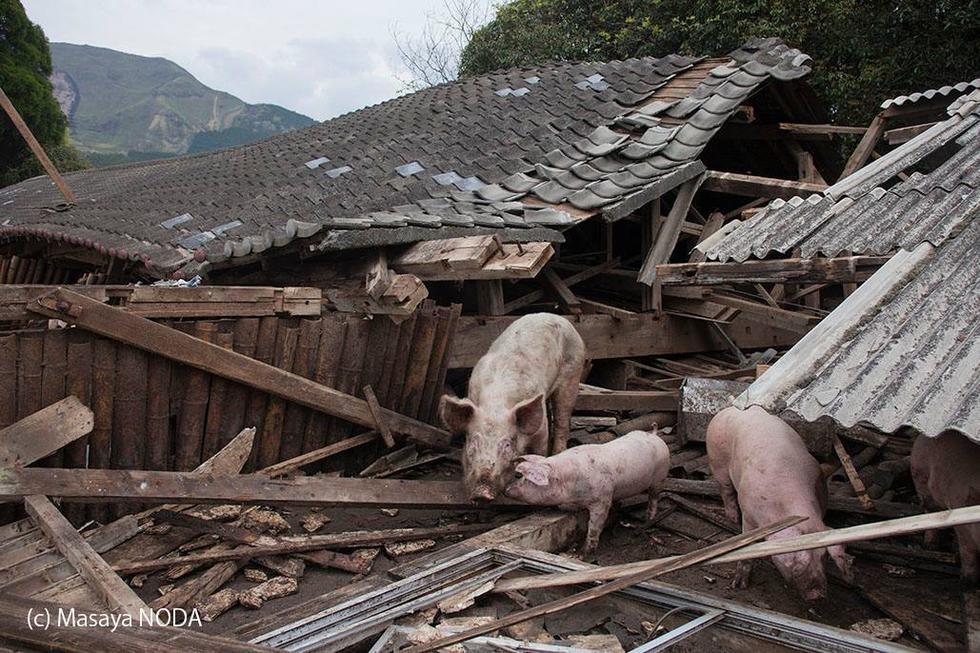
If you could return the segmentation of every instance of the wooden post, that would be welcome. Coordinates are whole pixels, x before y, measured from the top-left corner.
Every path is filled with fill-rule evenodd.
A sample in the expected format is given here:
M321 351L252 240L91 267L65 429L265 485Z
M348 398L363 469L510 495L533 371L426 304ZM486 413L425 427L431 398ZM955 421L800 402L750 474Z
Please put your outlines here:
M133 347L122 347L118 353L111 452L112 469L132 470L144 468L144 460L146 440L147 382L147 354ZM113 504L114 513L117 518L136 509L136 504Z
M66 389L67 395L77 397L84 406L92 406L93 347L91 334L78 330L70 330L67 344ZM65 446L64 452L64 463L67 468L86 468L89 436L84 436ZM64 511L65 516L75 525L81 525L85 519L85 506L68 506Z
M206 414L201 457L205 459L209 458L222 448L222 447L234 434L224 434L222 430L227 401L226 396L230 382L220 377L213 377L211 381ZM220 331L216 329L213 336L214 343L223 348L229 350L233 349L233 333Z
M225 438L240 432L244 427L256 427L256 424L245 424L246 412L249 393L247 387L239 383L229 383L226 393L226 406L221 430ZM259 318L239 318L235 323L233 330L233 350L240 354L254 358L257 341L259 322Z
M875 147L884 132L887 120L880 112L872 121L859 142L857 146L848 159L838 181L852 174L862 167L870 158Z
M146 469L165 471L172 469L170 457L172 438L170 427L171 363L165 358L158 356L149 356L147 363L146 447L144 461Z
M477 310L480 315L502 315L504 312L504 300L502 280L498 279L476 281L475 285L477 300Z
M273 395L269 397L262 429L261 438L258 443L259 452L257 463L260 468L268 466L280 460L280 449L282 434L282 428L285 416L286 402L282 397ZM294 326L293 321L282 320L278 329L273 363L274 367L284 370L291 369L295 361L296 350L299 332L298 326Z
M641 242L641 256L647 257L653 249L663 223L663 217L661 209L662 200L658 197L646 207L640 210ZM652 286L641 285L640 289L641 295L641 310L645 312L652 311L659 311L661 307L657 291L659 289Z
M258 444L263 440L264 418L269 397L267 393L258 389L252 389L249 393L245 416L245 426L256 428L255 444L251 451L249 460L245 468L247 472L258 468L259 448ZM253 359L262 363L272 365L279 324L279 318L272 316L268 316L260 318Z
M298 340L296 354L291 372L305 378L312 378L317 360L317 348L320 337L322 319L300 319ZM279 455L279 460L292 458L304 452L304 436L310 413L309 409L300 405L291 403L287 406L283 426L282 438Z
M316 364L313 376L314 381L325 387L335 387L341 356L345 347L346 320L338 314L327 314L321 320L321 332ZM322 448L330 441L329 432L333 422L331 417L318 411L313 411L310 415L304 436L303 451L311 451ZM384 323L390 324L390 320L385 320Z
M116 345L111 341L98 337L94 343L93 356L92 407L94 415L94 427L89 439L88 469L106 469L110 467L110 461L115 387L116 355ZM108 506L101 504L88 506L89 518L105 523L108 519Z
M17 350L18 338L17 334L11 333L6 335L0 335L0 428L4 428L17 420Z
M70 204L77 204L77 199L65 181L29 128L2 88L0 88L0 104L24 139L33 153L66 200Z
M436 326L435 322L437 318L433 302L428 301L419 309L417 322L406 372L406 378L399 410L404 414L415 418L418 414L428 368L431 362Z
M362 318L355 317L348 319L345 340L344 352L341 358L337 382L337 390L353 397L361 387L360 380L366 354L367 341L371 322ZM333 429L334 438L343 439L349 437L353 430L353 424L348 420L334 420ZM363 426L373 427L375 417L371 416L370 422ZM363 401L368 414L371 413L366 401Z
M49 406L65 397L65 388L67 353L67 331L63 329L50 329L44 332L42 362L41 394L40 399L42 406ZM63 450L57 450L39 464L54 467L64 467L64 454Z
M437 312L439 321L437 327L435 342L424 389L418 418L429 423L434 422L439 401L442 395L449 355L454 338L457 321L461 310L461 305L455 304L448 309L440 307Z
M202 448L211 380L209 373L196 368L188 367L182 370L183 382L183 397L178 417L175 448L175 468L179 471L188 471L194 469L202 460ZM194 327L194 332L197 338L205 342L212 342L215 329L214 323L197 322Z

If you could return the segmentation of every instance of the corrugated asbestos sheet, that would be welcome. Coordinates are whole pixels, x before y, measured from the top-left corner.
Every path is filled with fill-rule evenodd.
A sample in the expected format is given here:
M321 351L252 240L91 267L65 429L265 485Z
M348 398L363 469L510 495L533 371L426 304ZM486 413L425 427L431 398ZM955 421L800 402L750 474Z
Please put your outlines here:
M960 82L956 84L943 86L936 89L932 89L907 95L902 95L885 101L881 106L882 110L894 106L904 106L914 104L924 100L942 99L946 98L949 99L967 93L980 88L980 77L971 81Z
M770 411L790 410L810 421L826 415L847 427L863 421L889 433L902 426L910 426L931 437L953 429L980 443L980 275L980 218L980 211L974 209L963 231L937 247L924 242L910 251L902 250L744 392L734 403L739 406L758 405Z
M836 256L845 251L869 254L885 254L897 248L912 249L924 241L938 245L963 230L980 203L980 94L980 89L957 100L950 108L950 118L934 126L871 164L833 185L821 194L776 201L747 221L731 223L698 246L711 259L744 261L753 256L760 259L772 252L786 253L798 247L803 257Z
M615 219L702 172L699 155L713 135L747 98L770 80L793 80L810 73L810 58L777 39L756 39L721 59L705 60L675 55L599 63L559 63L533 69L515 69L440 85L251 145L175 159L83 171L66 176L79 204L66 207L48 179L41 176L0 191L0 241L21 238L61 241L142 263L162 277L185 265L229 262L319 234L321 250L379 246L497 231L508 240L561 240L560 230L576 221L565 206ZM674 79L685 80L676 90L670 86Z

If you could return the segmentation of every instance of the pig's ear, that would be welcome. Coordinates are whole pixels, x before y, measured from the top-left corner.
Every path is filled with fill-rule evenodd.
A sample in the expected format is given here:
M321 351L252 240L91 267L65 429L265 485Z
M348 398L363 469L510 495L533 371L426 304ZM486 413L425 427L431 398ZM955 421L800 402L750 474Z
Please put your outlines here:
M470 400L457 398L450 395L445 395L440 399L439 413L442 420L446 427L453 433L460 433L465 431L467 426L472 418L475 411L475 406Z
M520 468L523 478L534 485L543 487L549 485L550 467L544 463L524 463Z
M539 394L533 398L515 407L514 414L516 424L519 431L525 434L530 435L535 433L540 429L545 418L544 394Z

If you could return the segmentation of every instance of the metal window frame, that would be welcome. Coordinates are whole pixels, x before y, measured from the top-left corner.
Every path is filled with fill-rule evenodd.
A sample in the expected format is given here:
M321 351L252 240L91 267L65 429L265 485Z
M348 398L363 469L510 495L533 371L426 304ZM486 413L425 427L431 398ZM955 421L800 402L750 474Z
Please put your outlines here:
M476 588L505 574L518 571L526 575L587 569L593 565L539 551L503 544L458 554L458 549L447 551L448 559L438 559L429 567L412 575L256 637L250 642L293 651L319 651L334 653L386 630L399 618L430 607L450 596ZM661 582L649 581L612 594L663 610L675 610L691 617L689 621L635 648L629 653L650 653L663 650L684 638L713 625L798 650L828 653L911 653L914 649L849 631L723 599Z

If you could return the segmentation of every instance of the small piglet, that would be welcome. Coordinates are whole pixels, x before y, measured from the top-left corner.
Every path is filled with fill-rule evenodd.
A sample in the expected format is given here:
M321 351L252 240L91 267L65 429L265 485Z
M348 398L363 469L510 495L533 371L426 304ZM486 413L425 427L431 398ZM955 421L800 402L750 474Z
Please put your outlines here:
M439 410L442 421L451 432L466 434L462 458L464 484L472 500L487 501L494 499L503 489L511 475L515 458L525 453L547 454L549 438L548 411L545 402L550 400L553 416L552 453L565 449L570 428L570 420L585 363L585 345L570 321L560 316L542 313L523 316L506 328L474 367L469 383L469 397L461 399L448 395L442 397Z
M506 496L533 505L556 506L564 510L588 509L589 521L584 554L590 557L594 552L613 501L648 492L647 518L652 519L656 512L658 495L662 489L669 470L669 448L655 432L633 431L612 441L599 445L580 445L547 458L536 455L522 456L517 464L513 480L504 492Z
M806 516L808 520L769 536L766 540L776 540L827 530L823 520L827 496L826 484L816 460L809 454L802 439L786 422L758 407L741 410L730 406L714 416L707 428L707 449L711 471L719 485L727 516L733 521L738 521L740 508L743 532L792 516ZM845 577L851 578L851 559L841 545L772 556L773 562L783 577L794 586L806 601L822 599L827 595L827 582L823 565L824 555L828 552ZM739 562L735 583L743 588L748 586L751 561Z
M949 431L934 438L919 435L915 440L911 454L911 472L916 489L925 507L931 510L943 510L980 504L980 446L958 433ZM965 580L974 585L980 583L980 524L954 526L961 563L961 574ZM936 532L929 532L927 536L927 543L934 541Z

